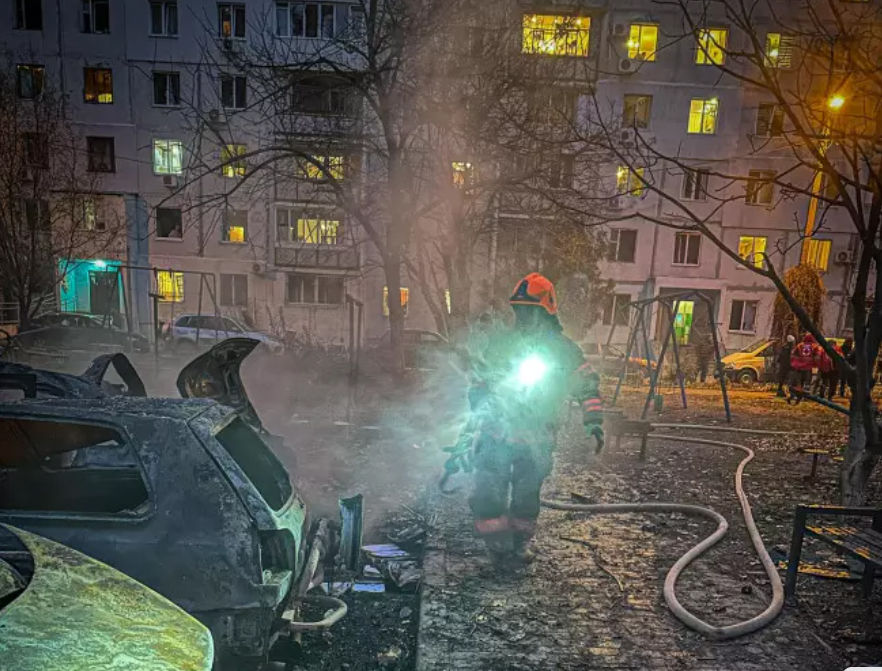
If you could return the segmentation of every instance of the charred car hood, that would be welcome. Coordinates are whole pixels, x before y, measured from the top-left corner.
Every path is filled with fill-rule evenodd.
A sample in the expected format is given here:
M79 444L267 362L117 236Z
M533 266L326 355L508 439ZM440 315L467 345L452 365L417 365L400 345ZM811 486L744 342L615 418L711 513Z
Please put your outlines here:
M177 387L182 398L208 398L233 408L254 428L262 433L266 433L259 417L251 403L244 388L240 374L241 362L261 343L257 340L248 338L231 338L214 345L210 350L192 360L180 373L177 379Z
M33 558L34 570L30 582L12 601L0 609L0 667L22 671L81 671L121 668L136 671L209 671L213 663L213 641L207 629L192 617L160 595L118 571L66 546L12 527L1 526L0 533L10 531L21 540Z

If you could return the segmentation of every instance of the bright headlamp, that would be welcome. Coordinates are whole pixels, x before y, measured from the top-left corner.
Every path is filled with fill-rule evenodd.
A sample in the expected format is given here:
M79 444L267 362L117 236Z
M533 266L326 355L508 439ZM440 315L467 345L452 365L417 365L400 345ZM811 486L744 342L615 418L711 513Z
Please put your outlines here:
M525 386L532 386L541 380L545 375L548 369L547 364L539 357L535 355L531 355L520 363L517 374L519 383Z

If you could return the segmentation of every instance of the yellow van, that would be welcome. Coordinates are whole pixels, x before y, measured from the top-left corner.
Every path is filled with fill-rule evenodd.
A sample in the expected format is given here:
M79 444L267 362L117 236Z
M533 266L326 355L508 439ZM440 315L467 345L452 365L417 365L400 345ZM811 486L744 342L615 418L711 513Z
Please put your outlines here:
M760 381L765 382L775 380L775 365L776 341L772 339L761 339L737 351L722 358L722 362L726 376L731 380L748 385ZM828 341L834 344L842 345L845 339L827 337Z

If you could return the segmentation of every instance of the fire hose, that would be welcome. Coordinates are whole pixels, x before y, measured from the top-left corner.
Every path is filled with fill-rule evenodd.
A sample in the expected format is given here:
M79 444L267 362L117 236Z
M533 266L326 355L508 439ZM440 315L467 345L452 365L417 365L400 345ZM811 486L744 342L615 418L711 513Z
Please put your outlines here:
M737 466L734 479L735 489L750 538L772 587L772 601L761 613L747 620L724 626L713 625L699 618L684 607L676 596L677 581L684 570L696 559L720 541L727 533L728 523L723 516L710 508L698 505L663 502L648 502L585 504L542 499L542 505L547 508L596 514L640 513L678 513L701 516L715 521L718 525L714 532L688 550L669 570L664 581L663 594L667 605L675 617L688 627L712 639L719 640L731 639L754 632L770 624L782 610L784 603L783 587L775 566L766 550L754 520L748 500L743 489L742 478L745 467L754 457L754 451L746 446L721 441L699 438L688 438L675 435L649 434L649 438L656 440L675 440L679 442L730 448L741 451L746 455ZM665 424L653 426L675 429L722 430L734 430L729 427L712 427L683 424ZM781 432L749 430L753 433L764 433L775 435Z

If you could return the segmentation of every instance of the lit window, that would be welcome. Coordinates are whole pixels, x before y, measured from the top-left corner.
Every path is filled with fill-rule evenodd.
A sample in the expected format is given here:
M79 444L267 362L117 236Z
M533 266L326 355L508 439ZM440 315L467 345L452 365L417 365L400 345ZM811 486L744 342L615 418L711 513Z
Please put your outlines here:
M296 240L308 244L326 244L331 245L338 244L339 238L342 235L342 231L339 220L335 220L308 218L297 218Z
M228 144L223 147L221 152L222 176L230 178L246 176L246 161L244 157L247 152L246 144Z
M768 33L766 40L765 54L767 66L772 68L789 69L792 65L793 44L794 38L790 35L786 35L779 33Z
M658 26L651 24L632 24L630 27L630 33L629 40L627 44L628 50L628 57L633 60L648 61L656 61L656 54L658 31Z
M218 4L219 36L225 38L245 38L245 4L240 4L222 3Z
M805 246L803 262L819 271L825 271L828 269L829 261L832 245L832 240L827 240L810 238L805 241Z
M16 65L17 87L17 93L20 98L28 99L32 99L40 95L43 89L45 70L42 65Z
M406 315L408 310L409 298L409 289L401 286L400 291L400 299L403 313ZM384 316L389 316L388 293L389 295L388 287L384 286L383 290L382 305L382 312Z
M616 175L617 181L617 190L619 194L625 194L639 197L643 195L645 188L644 182L645 168L637 168L629 170L626 166L620 166L617 171Z
M699 29L697 38L698 46L696 54L696 63L704 65L722 65L725 61L725 49L727 45L727 30L721 28Z
M716 129L719 105L717 97L708 99L692 99L690 105L688 128L688 133L693 134L714 134Z
M758 301L733 300L731 310L728 330L738 332L755 333L756 318Z
M227 209L224 213L223 239L225 242L238 243L244 243L247 239L247 210Z
M173 0L166 1L154 1L150 2L151 19L150 28L150 34L157 36L177 36L178 32L178 23L177 2Z
M590 18L560 15L527 14L523 15L523 36L522 53L568 56L588 56L589 50Z
M739 236L738 254L741 258L759 268L763 268L767 242L767 238L763 236Z
M630 127L634 127L643 129L648 128L650 120L652 103L652 96L648 95L633 95L629 94L624 96L623 117L623 125Z
M774 171L760 170L750 170L747 177L745 201L749 204L760 204L767 205L772 203L774 191L774 179L776 174Z
M681 195L684 199L702 201L707 200L707 192L709 173L703 170L698 170L684 169Z
M112 72L110 69L97 68L84 68L84 102L95 104L113 104L113 97Z
M160 297L159 300L165 302L183 302L183 282L184 278L182 272L174 271L160 270L156 272L157 293Z
M158 175L180 175L182 172L182 142L178 140L153 140L153 163L154 173Z
M685 232L677 232L675 238L673 264L678 265L698 265L700 252L701 238L701 233Z
M682 345L688 345L691 333L691 329L693 324L694 301L679 301L677 304L677 310L674 316L674 332L678 343Z
M298 161L298 175L301 179L316 180L325 180L329 178L338 181L344 179L345 171L344 169L345 161L343 156L311 156L310 159L303 158Z
M466 187L472 183L473 173L474 173L473 166L470 162L462 162L456 161L452 163L453 185L459 188Z
M447 314L451 314L451 295L450 290L445 289L444 292L444 300Z

